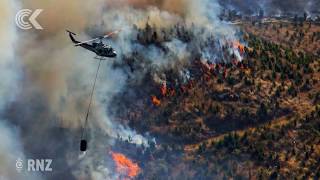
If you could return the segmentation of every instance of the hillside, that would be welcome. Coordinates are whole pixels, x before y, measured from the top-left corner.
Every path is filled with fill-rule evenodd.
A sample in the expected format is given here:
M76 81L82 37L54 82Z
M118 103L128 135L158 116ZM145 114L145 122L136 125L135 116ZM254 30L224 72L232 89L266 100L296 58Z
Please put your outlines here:
M127 89L132 90L119 94L115 100L120 107L112 111L118 120L127 124L141 133L149 133L157 139L157 144L151 143L151 148L136 150L137 154L130 152L133 147L118 142L120 147L124 146L128 149L126 153L139 160L144 171L140 176L141 179L167 179L167 175L172 179L209 179L216 178L221 179L228 178L244 179L309 178L319 178L320 144L320 60L317 54L318 46L305 46L311 40L309 35L302 36L291 43L285 38L283 33L278 33L276 38L273 31L256 31L256 27L242 25L243 40L248 46L238 48L244 52L244 59L240 62L220 63L214 64L196 58L178 66L191 77L183 83L177 83L179 76L176 66L155 71L151 68L147 70L140 83L131 83ZM166 75L165 85L154 80L155 74ZM295 25L285 27L290 32L296 32ZM275 32L285 30L277 25L269 25L275 28ZM142 151L144 152L144 158L136 156ZM311 25L313 31L318 32L318 27Z

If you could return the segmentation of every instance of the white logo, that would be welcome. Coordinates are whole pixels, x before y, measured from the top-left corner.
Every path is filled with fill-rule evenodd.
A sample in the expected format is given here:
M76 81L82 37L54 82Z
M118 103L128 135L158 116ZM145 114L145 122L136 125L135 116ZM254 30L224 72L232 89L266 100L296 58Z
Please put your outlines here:
M15 18L16 24L18 27L24 30L28 30L32 28L33 26L36 29L41 30L43 29L41 25L36 21L36 19L40 14L43 10L44 9L37 9L33 12L32 10L28 9L22 9L17 13ZM28 21L27 22L25 18L27 18Z
M27 159L26 170L27 171L32 172L30 171L37 172L51 172L52 170L52 166L51 168L52 163L52 159ZM16 168L19 173L24 169L23 163L23 159L22 161L20 158L16 160Z
M28 169L26 170L31 171L52 171L51 165L52 161L51 159L28 159Z
M20 158L16 160L16 168L18 172L21 172L23 168L23 162Z

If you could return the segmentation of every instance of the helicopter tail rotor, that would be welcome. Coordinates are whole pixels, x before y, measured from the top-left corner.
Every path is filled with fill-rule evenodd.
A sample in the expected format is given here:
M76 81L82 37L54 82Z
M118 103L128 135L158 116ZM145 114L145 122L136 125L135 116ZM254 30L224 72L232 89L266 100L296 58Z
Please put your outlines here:
M69 34L76 35L75 33L68 30L66 30Z

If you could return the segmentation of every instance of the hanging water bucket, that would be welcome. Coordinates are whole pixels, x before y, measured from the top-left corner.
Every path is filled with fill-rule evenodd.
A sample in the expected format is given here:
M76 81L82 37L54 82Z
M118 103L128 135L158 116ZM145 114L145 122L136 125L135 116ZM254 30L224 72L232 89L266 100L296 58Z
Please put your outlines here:
M84 151L83 152L87 150L87 141L85 140L81 140L80 145L80 151Z

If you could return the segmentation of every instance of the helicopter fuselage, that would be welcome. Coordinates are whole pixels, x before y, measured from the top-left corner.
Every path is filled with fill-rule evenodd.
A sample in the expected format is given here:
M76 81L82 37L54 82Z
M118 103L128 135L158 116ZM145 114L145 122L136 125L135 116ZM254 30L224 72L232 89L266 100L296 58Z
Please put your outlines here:
M91 45L94 49L93 53L94 52L95 52L97 56L106 57L108 57L113 58L117 56L117 53L116 52L111 46L105 45L102 43L92 43L92 45Z
M76 40L73 35L75 35L75 34L69 31L67 31L69 34L69 36L72 41L75 45L76 46L80 46L88 50L93 52L98 56L102 57L115 58L117 55L116 51L110 46L108 45L103 44L102 42L98 43L94 43L90 44L86 43L81 43L81 42Z

